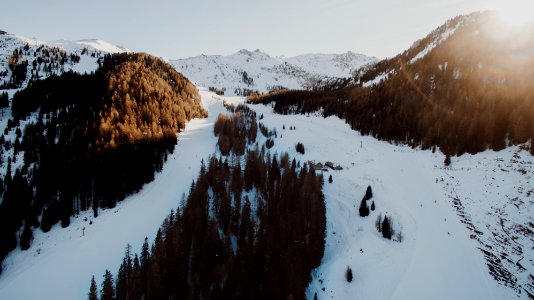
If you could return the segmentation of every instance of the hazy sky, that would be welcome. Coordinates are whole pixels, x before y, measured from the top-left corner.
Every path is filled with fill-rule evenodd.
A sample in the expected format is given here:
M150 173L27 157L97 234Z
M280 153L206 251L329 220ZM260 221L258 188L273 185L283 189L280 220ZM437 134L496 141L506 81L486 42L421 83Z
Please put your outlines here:
M169 58L180 58L205 54L229 54L241 49L260 49L272 55L291 56L306 53L337 53L351 51L382 57L390 57L406 49L416 40L423 37L435 28L454 16L488 8L492 0L271 0L173 0L2 0L0 18L0 29L19 35L45 40L99 38L135 51L143 51Z

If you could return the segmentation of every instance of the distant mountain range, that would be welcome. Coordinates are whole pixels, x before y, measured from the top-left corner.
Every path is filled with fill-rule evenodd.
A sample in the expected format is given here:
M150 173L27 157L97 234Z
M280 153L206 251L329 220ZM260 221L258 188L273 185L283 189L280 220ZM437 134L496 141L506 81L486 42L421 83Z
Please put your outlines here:
M288 58L278 57L273 57L259 50L252 51L246 50L241 50L236 53L228 56L216 55L204 55L183 59L169 61L175 68L199 86L212 87L220 90L224 90L226 95L242 94L244 90L251 90L263 92L275 89L311 89L317 82L351 77L353 72L363 66L375 63L377 58L351 52L340 54L306 54Z

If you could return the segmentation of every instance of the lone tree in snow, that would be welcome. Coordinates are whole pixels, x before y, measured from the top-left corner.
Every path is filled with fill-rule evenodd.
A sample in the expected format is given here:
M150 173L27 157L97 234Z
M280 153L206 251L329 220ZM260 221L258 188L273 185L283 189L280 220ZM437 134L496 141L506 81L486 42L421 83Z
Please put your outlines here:
M391 217L389 218L386 216L385 216L382 222L382 224L381 228L383 237L391 240L393 233L393 231L391 223Z
M371 211L373 211L375 210L375 205L374 200L371 205L371 209L370 207Z
M328 179L328 182L331 183L333 182L333 179L331 174Z
M345 274L346 279L348 283L352 282L353 278L352 270L351 270L350 266L347 266L347 268Z

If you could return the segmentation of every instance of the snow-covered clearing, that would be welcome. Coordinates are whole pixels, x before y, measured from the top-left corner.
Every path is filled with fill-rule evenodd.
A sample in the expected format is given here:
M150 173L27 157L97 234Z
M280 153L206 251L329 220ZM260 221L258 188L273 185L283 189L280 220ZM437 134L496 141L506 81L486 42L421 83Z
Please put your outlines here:
M450 196L453 190L460 199L470 196L464 208L476 226L490 225L493 230L499 230L486 199L495 205L511 191L494 184L490 190L477 185L477 179L471 175L471 165L478 166L476 176L488 179L486 185L492 177L527 187L533 168L518 172L496 172L489 166L495 166L495 157L502 157L507 163L502 169L518 168L510 160L516 152L521 156L518 163L533 164L533 157L515 148L453 159L453 165L445 170L443 166L444 155L389 144L357 133L340 119L297 115L285 116L274 114L270 106L257 105L251 107L264 117L259 121L278 132L271 153L287 151L301 162L331 162L344 168L339 171L325 171L325 193L327 212L327 234L325 255L321 266L315 270L306 294L312 299L315 291L321 299L517 299L515 291L498 284L490 275L478 240L469 238L472 233L462 221ZM145 235L152 241L158 227L172 208L176 208L198 173L201 161L216 151L212 125L218 113L224 111L222 101L243 102L242 97L226 98L202 91L202 99L209 112L209 119L191 121L180 135L176 150L152 183L146 185L140 193L121 202L115 209L102 211L90 226L91 213L78 217L66 230L56 226L47 235L37 230L34 244L29 251L14 251L6 260L6 269L0 278L0 299L84 299L87 293L91 276L95 274L100 282L106 267L116 273L127 242L138 252ZM402 230L403 242L386 240L375 230L374 223L379 213L393 217L395 230ZM372 186L376 208L369 217L361 218L358 214L359 203L368 185ZM521 222L534 222L532 205L524 205ZM349 284L344 277L347 266L352 268L354 280ZM305 156L296 152L295 145L298 141L305 145ZM507 228L514 212L506 207L507 216L503 228ZM526 234L520 242L526 245L533 242ZM526 257L525 268L533 268ZM327 183L330 173L334 183ZM531 257L532 250L524 248Z
M282 138L275 139L275 148L280 151L288 151L302 161L326 162L331 161L342 166L343 170L325 172L325 193L327 209L327 231L326 251L321 265L314 273L314 278L308 289L309 299L317 292L319 299L514 299L514 292L500 285L490 277L479 244L470 238L470 231L461 222L441 182L436 183L436 178L444 177L443 155L389 144L360 134L352 130L343 121L333 117L327 118L299 116L282 116L271 113L270 107L255 106L259 113L264 113L263 123L269 127L275 127ZM402 243L386 240L375 230L374 223L379 213L393 217L395 230L402 229L403 237ZM367 218L359 218L358 207L368 185L372 186L377 209ZM354 281L348 284L344 276L347 265L353 269ZM302 142L307 150L305 155L298 154L294 147L297 142ZM469 172L460 172L456 174L460 179L469 177ZM480 222L491 221L483 215L479 215ZM333 177L333 184L326 182L330 173ZM484 203L478 203L480 210L484 211ZM288 130L289 126L296 126L296 130ZM470 158L476 160L479 156Z

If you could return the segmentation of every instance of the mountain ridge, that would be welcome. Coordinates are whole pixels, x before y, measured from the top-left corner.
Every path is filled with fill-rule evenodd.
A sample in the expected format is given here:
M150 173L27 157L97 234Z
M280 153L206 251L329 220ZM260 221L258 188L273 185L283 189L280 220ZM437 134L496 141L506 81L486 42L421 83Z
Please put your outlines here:
M373 63L378 59L349 51L341 54L304 54L287 58L279 56L274 57L258 49L253 51L242 49L230 55L202 55L169 61L176 69L198 85L223 90L230 95L236 94L241 95L246 94L245 90L263 92L278 89L312 89L319 80L329 80L350 77L353 71L364 65Z
M59 75L65 72L71 71L82 74L94 72L100 64L103 55L126 52L131 52L130 50L121 46L117 46L100 39L85 39L73 41L64 40L60 40L48 42L32 38L28 38L14 34L4 32L0 36L0 89L7 89L22 88L26 87L31 80L44 79L54 74Z

